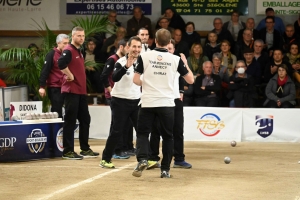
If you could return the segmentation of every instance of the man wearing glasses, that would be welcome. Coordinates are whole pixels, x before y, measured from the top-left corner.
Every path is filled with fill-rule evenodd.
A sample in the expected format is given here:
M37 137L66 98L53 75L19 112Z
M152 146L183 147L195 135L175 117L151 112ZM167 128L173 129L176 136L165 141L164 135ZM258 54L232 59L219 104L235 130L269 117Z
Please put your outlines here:
M108 38L112 36L114 34L110 32L116 32L116 28L121 26L121 23L116 19L117 17L117 12L115 10L111 10L110 12L109 10L108 17L107 15L108 21L107 30L110 31L105 34L105 38Z

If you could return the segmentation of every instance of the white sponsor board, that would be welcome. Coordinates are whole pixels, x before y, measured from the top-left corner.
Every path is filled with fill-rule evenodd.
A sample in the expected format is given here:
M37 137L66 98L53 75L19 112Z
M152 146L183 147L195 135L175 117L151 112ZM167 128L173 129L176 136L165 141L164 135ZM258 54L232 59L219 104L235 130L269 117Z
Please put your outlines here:
M274 9L275 13L275 15L296 15L300 13L300 8L299 10L300 5L300 1L298 0L256 0L256 14L261 15L265 15L265 10L270 7Z
M60 5L58 0L54 0L0 0L0 30L37 30L38 27L33 20L34 20L41 25L42 18L44 19L51 30L59 30Z
M241 141L242 119L242 109L220 108L198 107L184 107L184 137L185 141L229 141L233 140L237 141Z
M42 113L42 101L29 101L25 102L10 102L10 118L13 116L18 116L20 120L21 119L25 119L26 114L29 113Z
M268 142L300 142L300 133L299 135L300 125L298 117L299 115L299 109L245 109L243 112L243 120L242 141Z

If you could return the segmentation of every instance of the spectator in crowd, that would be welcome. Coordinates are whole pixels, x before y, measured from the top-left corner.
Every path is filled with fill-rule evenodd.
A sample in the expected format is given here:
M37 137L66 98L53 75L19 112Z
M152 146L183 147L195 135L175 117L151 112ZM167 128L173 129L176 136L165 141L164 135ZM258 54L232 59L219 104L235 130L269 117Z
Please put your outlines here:
M173 28L169 26L170 20L170 19L166 17L163 17L159 18L158 22L158 26L156 30L163 28L169 30L172 36L174 33L174 28Z
M272 58L268 64L266 65L264 73L264 82L267 83L268 83L271 78L276 74L277 74L279 64L285 64L288 68L287 72L291 78L293 70L291 64L287 61L283 60L284 56L283 51L280 49L274 49Z
M300 56L299 47L300 45L297 43L291 43L289 47L289 51L286 55L286 56L288 59L290 64L292 65L293 75L296 80L297 86L300 84ZM293 78L292 76L291 78Z
M176 12L173 8L166 8L164 12L163 17L165 17L169 19L170 20L169 24L169 28L170 27L174 29L180 29L183 33L185 30L185 23L181 16L177 13ZM159 27L159 24L157 22L156 29L160 28Z
M203 71L204 73L197 77L194 84L195 104L195 106L210 107L218 107L219 103L219 93L221 89L221 78L220 76L213 73L212 74L213 68L213 63L210 61L205 61L203 64Z
M137 36L141 39L142 45L141 53L146 52L152 50L148 47L149 33L148 29L144 28L142 28L138 30L138 32Z
M34 43L32 43L28 45L28 49L30 50L31 55L34 59L34 61L37 61L39 58L39 51L40 51L38 46Z
M264 51L265 49L269 54L271 57L273 50L273 49L282 48L282 38L280 32L275 29L274 28L274 17L272 16L268 16L265 18L266 26L265 28L260 29L260 38L264 41L265 45Z
M223 65L221 65L222 60L222 56L221 53L214 53L212 57L212 61L213 65L212 73L220 76L222 82L227 83L229 83L229 77L227 69L227 67Z
M121 26L121 21L120 23L117 19L117 14L116 10L110 10L107 16L108 22L108 24L106 28L107 28L108 32L105 33L105 37L106 39L110 37L116 32L117 28Z
M300 44L300 37L295 33L295 29L293 25L291 24L287 24L285 28L285 31L283 35L283 49L285 53L289 52L289 46L293 43L295 43Z
M299 38L300 36L300 14L299 12L299 17L298 18L295 22L294 25L295 31Z
M239 31L246 28L246 24L239 19L239 12L237 11L233 11L231 14L231 19L227 22L224 23L222 29L224 29L228 30L231 34L233 38L234 41L237 41L238 37L238 35Z
M254 40L253 39L252 31L249 29L244 29L243 38L242 40L237 41L234 49L235 51L235 53L234 53L238 60L242 60L244 58L243 55L243 51L246 49L253 49Z
M248 74L246 73L247 67L244 62L243 60L238 60L240 61L237 61L235 69L237 73L234 73L230 78L228 88L229 86L229 91L227 97L231 100L230 103L230 107L253 107L254 103L254 99L256 98L256 93L252 77Z
M270 79L266 87L265 93L267 98L264 104L264 106L266 106L270 108L292 108L295 106L296 102L295 100L296 96L296 91L294 83L287 73L288 69L288 67L284 64L280 64L277 69L277 73Z
M254 50L250 48L245 48L243 51L243 55L247 69L246 72L247 74L251 75L254 80L254 84L257 85L259 85L261 81L261 69L259 64L254 57Z
M153 38L152 33L152 27L151 20L143 15L143 11L142 11L141 7L138 6L133 9L133 17L127 21L127 36L129 37L136 36L138 31L140 28L144 28L148 29L150 36L150 38Z
M184 41L182 39L182 33L180 29L175 29L174 32L173 38L175 41L175 50L174 55L176 55L180 56L180 53L182 53L186 56L184 57L189 57L189 51L188 44Z
M192 22L187 22L185 28L185 30L182 35L182 40L188 43L189 50L191 48L192 44L197 43L201 43L201 38L198 32L195 31L195 24Z
M254 18L248 18L246 22L246 28L240 30L238 34L238 38L237 41L242 40L243 38L243 34L245 29L248 29L252 31L252 40L255 40L260 38L259 32L256 28L255 30L255 22Z
M203 67L202 67L204 62L209 60L203 53L203 49L200 43L194 43L191 48L190 52L190 56L187 59L188 64L190 68L193 73L194 76L198 76L202 74L203 74Z
M274 9L269 7L265 11L266 17L273 17L274 19L274 29L276 29L282 36L283 32L284 34L285 28L284 24L281 18L276 16L275 15ZM257 29L259 31L267 27L267 21L263 19L262 19L257 26L256 30Z
M218 37L216 33L214 32L209 32L207 37L208 39L208 43L206 43L204 49L204 53L208 58L208 59L212 61L212 58L213 54L221 51L220 48L220 43L218 41Z
M234 40L230 32L226 29L222 28L223 24L222 19L220 18L215 18L213 22L214 29L211 31L216 33L218 37L218 41L220 42L224 40L227 40L230 44L230 46L234 47ZM208 43L208 38L206 38L205 44Z
M104 92L104 89L103 84L99 78L102 72L96 65L97 62L99 62L99 58L96 56L100 54L95 54L94 51L96 47L96 40L93 38L88 38L86 42L86 49L83 53L83 54L85 61L85 63L89 66L86 66L86 74L88 82L89 84L90 82L90 87L92 90L93 91L100 94L100 93Z
M260 39L254 41L254 57L259 64L260 64L262 78L263 80L264 74L264 73L266 65L270 62L270 58L268 54L264 51L263 52L264 42Z
M101 49L101 56L102 56L101 60L107 60L108 57L114 54L115 54L116 49L119 41L125 38L126 34L126 29L123 27L118 27L115 34L114 34L105 41Z
M222 40L220 49L221 47L222 62L221 64L228 68L227 69L229 75L230 77L233 73L234 72L237 59L235 55L231 53L230 49L231 48L230 43L230 42L226 40Z

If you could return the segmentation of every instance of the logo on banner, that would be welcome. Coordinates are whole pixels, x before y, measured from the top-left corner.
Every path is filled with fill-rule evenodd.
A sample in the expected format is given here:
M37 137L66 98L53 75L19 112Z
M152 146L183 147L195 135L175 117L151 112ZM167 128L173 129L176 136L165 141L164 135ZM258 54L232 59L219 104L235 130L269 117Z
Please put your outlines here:
M60 128L58 132L57 131L56 140L57 147L62 153L63 151L63 128Z
M7 138L0 138L0 156L3 155L4 155L5 151L15 150L14 149L14 144L15 144L17 140L16 137L11 137Z
M42 0L1 0L0 3L1 5L1 2L4 7L5 5L12 6L19 6L23 4L25 4L27 6L37 6L41 4Z
M271 135L273 131L273 118L275 118L271 115L256 115L256 119L255 124L258 130L257 131L258 135L259 135L264 138L265 138Z
M200 119L201 120L196 120L198 123L197 129L199 129L199 130L203 135L211 137L217 135L225 126L224 122L222 121L221 121L220 117L215 114L211 113L206 113L208 114L204 114Z
M28 145L29 149L31 152L32 153L38 153L43 151L46 143L47 142L47 138L44 133L43 133L41 129L33 129L30 135L26 138L26 142Z

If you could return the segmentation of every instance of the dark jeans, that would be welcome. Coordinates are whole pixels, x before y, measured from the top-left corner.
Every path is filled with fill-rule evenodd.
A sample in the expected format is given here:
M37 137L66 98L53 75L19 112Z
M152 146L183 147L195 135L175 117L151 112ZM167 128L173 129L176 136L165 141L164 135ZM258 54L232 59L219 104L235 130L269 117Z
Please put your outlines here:
M138 120L137 137L136 146L137 150L137 154L136 156L138 161L144 160L148 160L149 152L149 135L152 130L153 123L156 117L157 117L160 122L161 128L161 134L163 139L162 146L163 158L161 164L161 170L169 170L173 154L173 148L174 144L173 139L173 135L174 113L174 107L150 107L145 108L141 108L139 114Z
M184 131L184 127L183 102L180 100L175 98L174 122L173 130L174 144L174 160L177 161L183 161L185 160L184 149L184 134L183 136ZM159 154L160 134L161 136L160 130L161 130L160 126L160 122L157 117L155 119L150 137L150 151L149 160L159 161L160 159Z
M219 103L219 101L218 97L199 97L195 98L195 106L208 107L218 107Z
M132 123L136 130L137 125L137 121L139 108L138 104L140 100L139 99L133 100L124 99L120 98L112 97L111 101L112 119L112 124L111 128L110 133L106 142L105 148L103 151L102 160L107 160L105 161L110 162L116 147L120 142L122 140L127 121L130 119Z
M70 93L65 93L65 113L63 131L63 143L64 149L63 153L66 153L70 151L74 151L74 132L76 124L76 119L78 119L79 123L79 136L80 148L85 151L91 149L88 147L90 147L88 143L89 138L90 116L88 108L87 96L86 95L82 95Z
M287 101L280 104L282 105L279 107L277 106L277 102L275 101L270 100L268 103L268 107L271 108L294 108L294 104L293 106L290 102Z
M62 118L62 109L64 102L64 94L61 93L61 88L59 87L48 87L47 92L48 92L48 96L50 100L51 104L51 112L57 112L59 116L59 118Z

